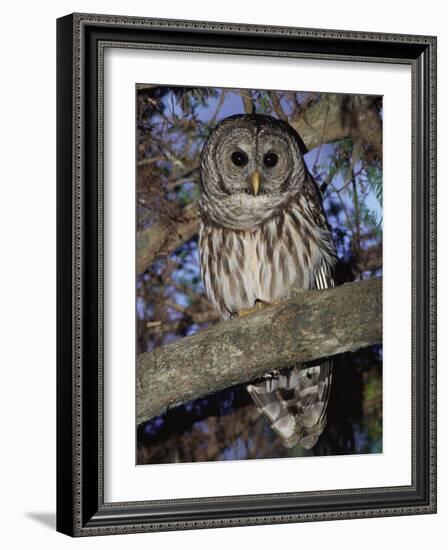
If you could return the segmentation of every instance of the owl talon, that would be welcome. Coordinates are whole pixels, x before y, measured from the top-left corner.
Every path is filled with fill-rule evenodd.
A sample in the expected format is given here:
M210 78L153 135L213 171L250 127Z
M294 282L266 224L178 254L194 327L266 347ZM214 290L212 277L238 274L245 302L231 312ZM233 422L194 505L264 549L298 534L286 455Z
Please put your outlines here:
M249 308L241 310L233 314L232 318L235 317L243 317L255 313L260 310L259 309L254 307L253 308Z
M234 314L233 316L243 317L260 311L273 304L266 302L262 300L256 299L252 308L249 308L241 310Z
M254 305L254 309L259 311L273 304L271 304L268 302L258 299L256 299Z

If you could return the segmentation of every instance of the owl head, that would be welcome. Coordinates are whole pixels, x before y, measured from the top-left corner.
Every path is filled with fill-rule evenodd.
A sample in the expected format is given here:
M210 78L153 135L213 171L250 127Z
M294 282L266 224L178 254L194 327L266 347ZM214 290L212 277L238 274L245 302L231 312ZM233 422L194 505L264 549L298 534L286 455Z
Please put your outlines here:
M303 156L306 149L299 135L288 123L266 115L252 114L250 115L235 115L222 120L211 133L202 151L200 167L202 196L200 206L202 214L209 216L214 223L235 229L254 229L286 205L289 199L301 192L306 179L306 169Z

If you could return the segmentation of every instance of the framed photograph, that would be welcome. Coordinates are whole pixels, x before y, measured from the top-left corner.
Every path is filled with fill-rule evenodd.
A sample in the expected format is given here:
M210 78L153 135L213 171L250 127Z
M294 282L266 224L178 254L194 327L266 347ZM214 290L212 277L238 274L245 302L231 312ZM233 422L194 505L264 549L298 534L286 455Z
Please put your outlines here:
M58 150L58 415L57 530L78 536L431 513L436 512L436 163L436 38L429 37L82 14L73 14L57 20Z

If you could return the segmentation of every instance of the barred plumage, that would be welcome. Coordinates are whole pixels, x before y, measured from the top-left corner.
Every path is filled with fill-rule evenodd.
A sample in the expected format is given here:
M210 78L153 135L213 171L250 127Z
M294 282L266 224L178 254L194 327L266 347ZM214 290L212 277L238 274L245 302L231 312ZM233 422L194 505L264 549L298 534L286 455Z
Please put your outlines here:
M203 151L201 165L202 196L200 203L200 233L199 240L201 272L206 292L222 319L228 319L242 311L253 307L256 301L275 303L292 297L294 293L315 288L325 288L333 285L332 272L336 257L334 246L322 207L320 193L316 184L308 172L302 157L303 143L293 129L284 122L262 115L245 115L226 118L212 133ZM248 385L248 390L256 405L288 448L298 443L308 448L314 445L324 428L332 374L331 362L327 361L320 365L305 368L298 365L285 374L274 372L267 375L262 381Z

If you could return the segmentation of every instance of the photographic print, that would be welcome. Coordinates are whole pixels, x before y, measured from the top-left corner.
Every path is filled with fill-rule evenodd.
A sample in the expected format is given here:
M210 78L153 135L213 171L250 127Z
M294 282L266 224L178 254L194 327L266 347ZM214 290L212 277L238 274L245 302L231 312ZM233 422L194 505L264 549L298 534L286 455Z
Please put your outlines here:
M436 37L73 13L58 20L57 199L58 234L57 529L70 537L436 513Z
M143 399L160 403L150 418L137 391L137 464L151 464L382 453L382 338L372 345L354 341L350 352L330 354L313 350L314 361L299 362L278 358L277 367L235 385L229 372L228 383L214 384L215 377L205 358L202 367L191 337L205 330L207 351L213 354L214 334L212 328L221 323L238 323L244 329L269 310L308 292L315 294L348 283L382 277L382 97L297 91L179 87L139 83L136 90L136 338L137 364L149 352L183 340L184 354L168 358L169 368L152 371L151 389ZM356 324L361 313L347 300L335 310L325 313L337 324ZM258 353L251 343L245 348L244 341L238 345L238 363L249 370ZM270 329L284 334L285 348L294 337L294 327L282 316ZM233 361L232 350L213 360L223 379ZM197 383L202 385L195 399L187 399ZM311 325L304 328L313 335L317 327ZM316 320L325 331L326 318ZM172 377L160 387L158 378ZM328 332L328 342L336 337Z

